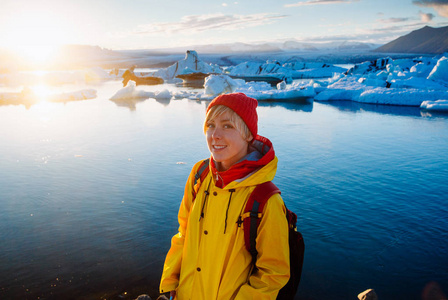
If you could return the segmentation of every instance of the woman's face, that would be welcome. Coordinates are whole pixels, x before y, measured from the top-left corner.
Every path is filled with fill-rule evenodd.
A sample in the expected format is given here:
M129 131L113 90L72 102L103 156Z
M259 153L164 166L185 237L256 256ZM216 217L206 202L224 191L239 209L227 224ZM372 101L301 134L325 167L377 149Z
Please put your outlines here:
M225 113L210 120L206 123L207 130L206 131L206 136L207 144L213 158L217 164L218 171L224 171L230 168L234 164L243 158L248 152L249 141L245 140L237 129L232 124L230 121L230 117L228 112Z

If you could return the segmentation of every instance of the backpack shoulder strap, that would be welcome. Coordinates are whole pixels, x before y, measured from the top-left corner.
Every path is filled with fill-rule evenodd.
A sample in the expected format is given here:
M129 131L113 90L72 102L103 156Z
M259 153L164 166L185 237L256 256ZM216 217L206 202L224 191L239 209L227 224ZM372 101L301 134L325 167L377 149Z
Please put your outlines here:
M209 172L209 166L210 158L203 160L199 166L195 174L192 189L193 199L195 199L197 193L202 183Z
M257 185L251 194L248 200L244 211L243 218L243 224L245 244L246 248L252 256L253 263L255 264L258 253L256 249L256 240L258 227L261 219L263 210L266 203L269 198L273 195L277 193L281 193L279 189L275 184L270 181Z

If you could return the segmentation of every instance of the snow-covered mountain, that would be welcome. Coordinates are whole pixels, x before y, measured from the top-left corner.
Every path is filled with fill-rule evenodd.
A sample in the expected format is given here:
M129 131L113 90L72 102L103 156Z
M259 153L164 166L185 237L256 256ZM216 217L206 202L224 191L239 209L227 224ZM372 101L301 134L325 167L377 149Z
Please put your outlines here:
M186 47L182 47L166 49L160 49L160 51L167 52L185 52L186 49L194 49L200 53L212 53L229 54L246 52L259 53L268 53L294 51L312 52L323 51L351 51L356 50L369 51L375 49L379 46L378 44L344 41L335 42L311 43L294 40L289 40L285 41L252 43L240 43L242 42L234 43L220 44L198 45L193 45Z

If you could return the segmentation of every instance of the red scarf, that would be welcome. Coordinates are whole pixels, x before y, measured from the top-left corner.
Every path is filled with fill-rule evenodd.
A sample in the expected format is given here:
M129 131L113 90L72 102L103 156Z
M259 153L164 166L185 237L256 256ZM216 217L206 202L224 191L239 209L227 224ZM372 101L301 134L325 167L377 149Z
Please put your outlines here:
M275 158L275 154L272 143L266 138L258 135L251 143L251 148L255 148L254 152L255 151L260 152L262 156L259 160L255 161L244 159L244 160L233 165L226 171L218 172L216 168L215 162L212 156L210 160L211 162L211 167L212 173L214 177L216 186L222 188L231 182L235 180L243 178L260 168L266 165L270 162Z

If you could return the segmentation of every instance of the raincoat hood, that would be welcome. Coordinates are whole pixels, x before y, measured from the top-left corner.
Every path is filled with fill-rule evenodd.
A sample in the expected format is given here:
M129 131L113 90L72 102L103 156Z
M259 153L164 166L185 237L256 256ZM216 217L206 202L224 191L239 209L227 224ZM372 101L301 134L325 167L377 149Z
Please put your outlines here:
M211 156L210 168L212 172L216 187L229 189L238 187L255 185L266 181L270 181L274 179L277 161L272 143L268 138L258 135L251 143L248 154L241 160L225 171L219 172L216 167L216 163ZM257 171L257 179L253 183L250 179L251 175Z

